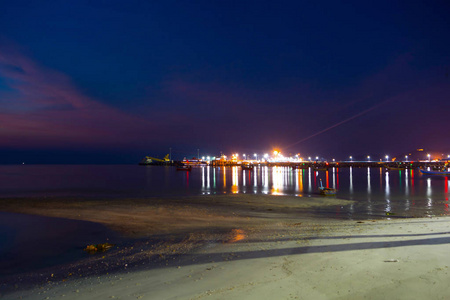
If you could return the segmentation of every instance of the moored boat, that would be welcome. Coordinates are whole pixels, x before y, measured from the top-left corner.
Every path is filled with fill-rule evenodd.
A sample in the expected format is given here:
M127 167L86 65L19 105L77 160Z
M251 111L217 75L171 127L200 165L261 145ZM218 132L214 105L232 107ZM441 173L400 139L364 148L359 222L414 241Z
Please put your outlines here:
M190 166L184 165L180 165L182 166L177 166L177 171L191 171L192 169L192 167Z
M440 171L429 171L421 169L418 170L423 174L428 175L450 175L450 171L446 170Z
M406 170L406 167L394 167L386 166L386 171L395 170Z
M329 196L336 195L337 191L336 189L332 188L324 187L322 183L322 181L320 178L320 184L319 191L321 195Z

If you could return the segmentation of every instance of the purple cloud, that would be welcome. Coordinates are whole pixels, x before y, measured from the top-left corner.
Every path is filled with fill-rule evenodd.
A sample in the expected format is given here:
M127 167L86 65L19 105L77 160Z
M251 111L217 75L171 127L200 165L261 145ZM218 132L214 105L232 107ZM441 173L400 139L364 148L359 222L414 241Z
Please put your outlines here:
M0 117L0 147L70 147L78 145L99 146L119 146L128 143L137 143L144 137L146 129L150 129L156 127L152 122L123 112L101 103L82 94L67 76L58 71L50 70L38 64L9 46L8 50L0 50L0 74L11 90L2 93Z

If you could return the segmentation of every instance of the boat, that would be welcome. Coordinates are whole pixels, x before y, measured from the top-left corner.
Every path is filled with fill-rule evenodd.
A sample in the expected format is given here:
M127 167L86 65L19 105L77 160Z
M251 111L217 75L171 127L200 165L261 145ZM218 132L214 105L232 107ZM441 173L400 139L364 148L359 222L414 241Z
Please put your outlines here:
M191 171L192 169L192 167L190 166L184 165L180 165L182 166L177 166L177 171Z
M254 167L252 166L254 165L246 164L245 165L241 165L242 170L253 170Z
M313 167L312 170L315 171L328 171L328 168L326 167Z
M183 165L196 166L203 166L207 165L207 162L201 159L199 159L194 157L190 159L188 159L184 158L182 162Z
M139 165L165 165L170 164L169 154L167 154L163 159L147 156L140 161Z
M423 174L428 175L450 175L450 171L446 170L440 171L429 171L421 169L418 170Z
M402 167L400 166L398 167L386 166L386 171L395 170L406 170L406 167Z
M319 190L321 195L329 196L334 195L336 195L337 191L336 189L332 188L323 187L322 181L320 178L320 185Z

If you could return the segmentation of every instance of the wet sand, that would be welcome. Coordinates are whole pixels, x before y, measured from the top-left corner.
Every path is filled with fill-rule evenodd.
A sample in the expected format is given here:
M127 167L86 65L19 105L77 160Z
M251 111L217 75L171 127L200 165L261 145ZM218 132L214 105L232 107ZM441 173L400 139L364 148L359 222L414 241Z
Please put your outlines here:
M44 270L36 274L24 274L7 283L5 299L60 299L63 295L66 299L313 299L444 299L449 294L447 289L450 242L450 218L368 220L362 221L329 220L308 214L310 207L329 205L337 207L350 204L350 201L331 198L316 198L280 197L259 195L215 196L169 199L149 199L122 201L90 201L18 199L0 201L0 210L69 218L99 222L133 239L107 252L93 255L88 259L66 266Z
M199 230L210 231L214 229L229 230L236 227L249 226L258 226L262 224L277 222L281 219L294 219L300 214L304 215L310 209L314 207L331 206L341 206L353 203L353 201L333 198L319 197L300 197L238 194L240 195L223 195L169 198L126 199L114 200L48 199L0 199L0 210L3 211L81 220L100 223L129 237L145 237L164 234L181 234Z

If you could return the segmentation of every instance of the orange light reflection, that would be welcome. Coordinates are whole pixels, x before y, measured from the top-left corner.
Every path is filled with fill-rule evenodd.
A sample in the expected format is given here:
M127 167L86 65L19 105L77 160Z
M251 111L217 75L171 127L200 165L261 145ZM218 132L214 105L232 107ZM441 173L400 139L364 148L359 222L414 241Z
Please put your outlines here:
M234 243L242 240L246 238L245 232L241 229L232 229L230 239L226 242L230 243Z

